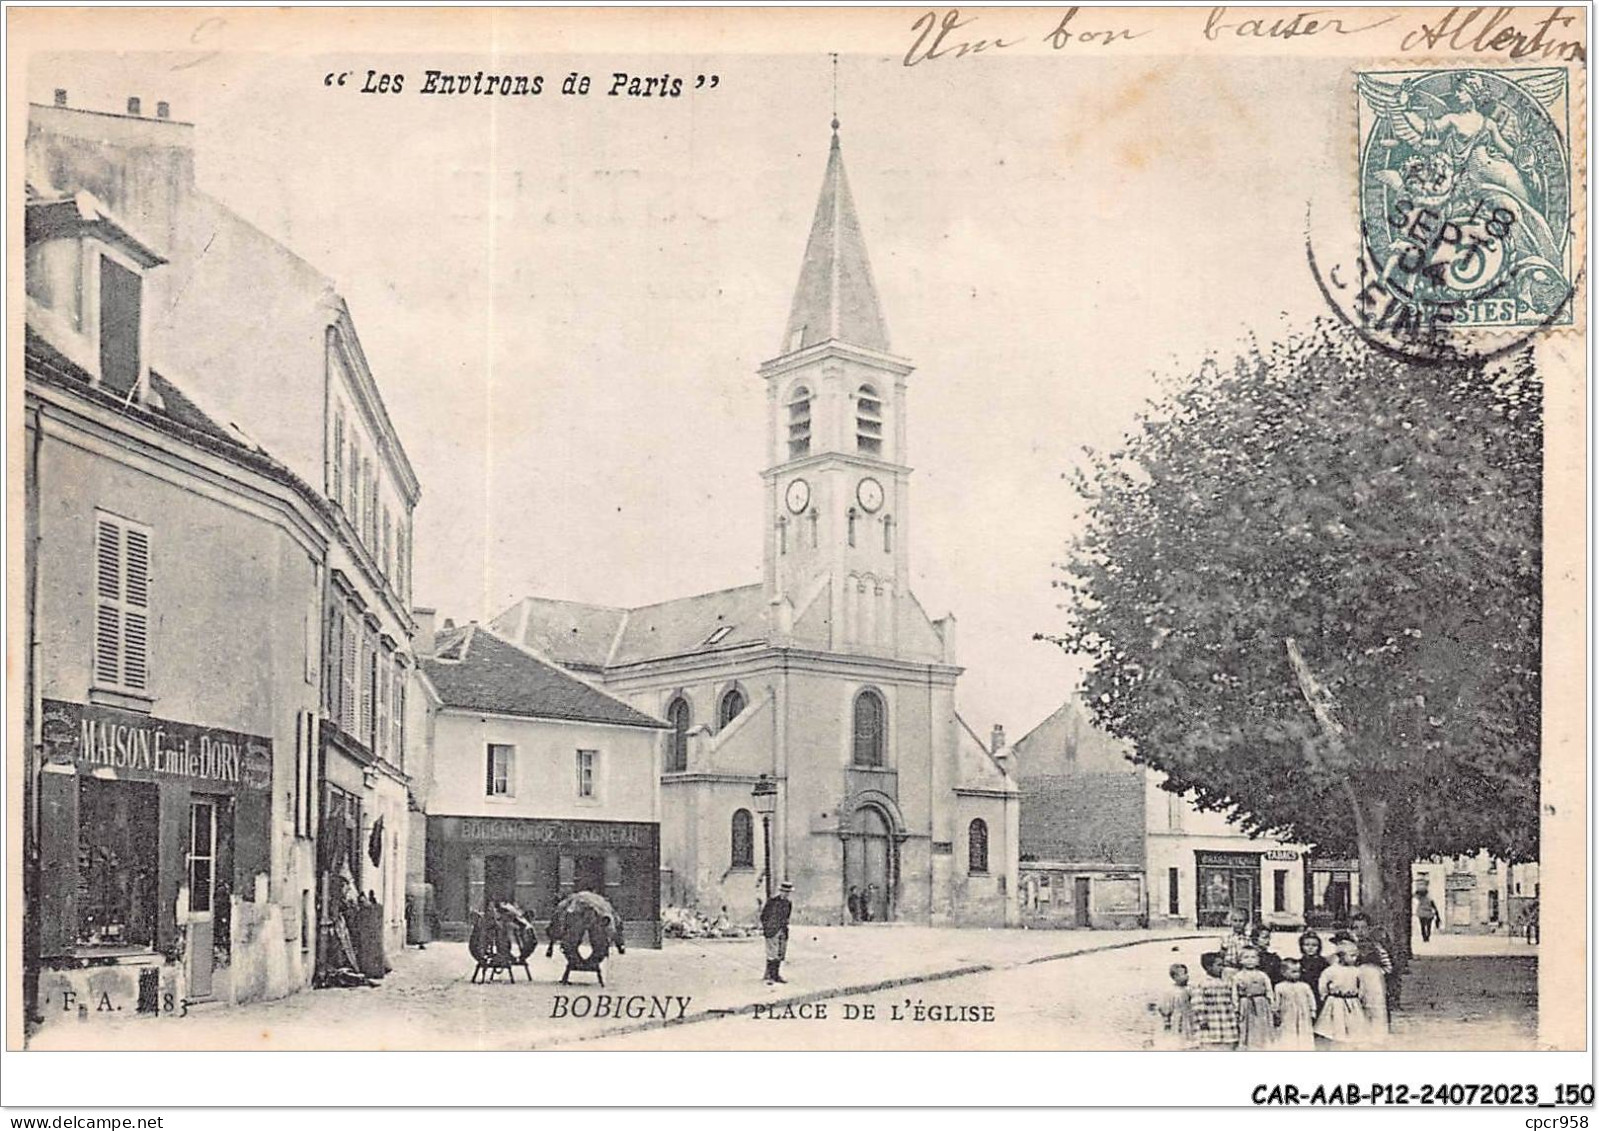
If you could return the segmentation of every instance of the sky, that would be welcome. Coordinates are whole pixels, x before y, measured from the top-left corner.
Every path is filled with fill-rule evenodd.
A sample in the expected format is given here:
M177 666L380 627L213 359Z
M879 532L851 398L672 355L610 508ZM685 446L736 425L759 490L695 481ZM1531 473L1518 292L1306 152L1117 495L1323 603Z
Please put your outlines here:
M491 618L526 593L617 605L641 604L759 580L765 397L756 367L777 353L826 159L833 92L828 56L498 57L494 70L544 75L545 94L522 100L414 95L426 68L478 70L484 57L37 56L26 79L34 101L67 87L73 106L120 111L131 93L195 123L199 184L334 279L347 300L390 414L424 488L416 519L415 600L457 620ZM1327 193L1337 147L1355 145L1348 74L1334 64L1260 58L1109 59L1086 54L1071 59L983 56L905 68L896 56L844 55L837 90L844 156L894 351L910 359L911 580L928 614L959 619L960 710L979 734L1002 722L1014 739L1047 716L1072 692L1082 665L1033 637L1063 624L1051 580L1081 513L1066 476L1087 447L1113 449L1158 387L1216 351L1229 356L1253 334L1269 341L1325 311L1304 259L1306 204ZM606 97L610 73L718 75L717 87L672 98ZM402 95L361 95L353 88L368 68L407 75ZM559 95L559 82L573 70L595 76L589 97ZM326 87L324 75L354 68L348 87Z

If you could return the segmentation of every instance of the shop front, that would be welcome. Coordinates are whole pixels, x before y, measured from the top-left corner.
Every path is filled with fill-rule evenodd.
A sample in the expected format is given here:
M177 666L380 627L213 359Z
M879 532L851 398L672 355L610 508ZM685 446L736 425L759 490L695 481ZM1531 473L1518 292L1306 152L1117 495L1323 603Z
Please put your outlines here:
M1338 928L1348 926L1350 914L1362 903L1358 860L1313 857L1307 861L1305 877L1306 886L1305 897L1307 926L1321 928Z
M624 920L627 943L656 947L660 945L659 827L657 823L497 817L431 816L427 821L426 880L433 885L443 929L462 937L469 928L471 914L489 904L513 902L537 921L547 920L559 899L581 889L605 895Z
M1234 852L1195 850L1196 900L1196 925L1202 927L1224 927L1228 925L1233 911L1238 908L1246 912L1251 922L1258 922L1261 917L1262 852Z
M37 1007L45 1021L92 1012L181 1014L194 1003L232 1000L231 972L235 962L234 902L254 903L265 892L270 863L272 740L103 706L45 699L41 706L43 761L38 785L40 974Z
M1032 927L1130 929L1148 924L1143 874L1139 872L1033 861L1019 864L1019 910L1023 924Z
M348 984L354 977L381 978L391 966L390 956L403 947L405 843L402 833L406 828L406 783L401 775L331 724L321 728L317 837L317 935L315 984L320 987Z

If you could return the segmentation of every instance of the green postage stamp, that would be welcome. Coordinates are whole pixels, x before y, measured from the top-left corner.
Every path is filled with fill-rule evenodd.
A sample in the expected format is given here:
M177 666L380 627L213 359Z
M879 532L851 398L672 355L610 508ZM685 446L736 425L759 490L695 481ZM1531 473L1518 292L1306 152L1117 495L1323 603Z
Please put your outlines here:
M1573 323L1573 208L1569 82L1565 68L1370 70L1359 74L1360 210L1364 258L1381 286L1370 292L1368 315L1375 319L1402 317L1469 328L1523 328Z

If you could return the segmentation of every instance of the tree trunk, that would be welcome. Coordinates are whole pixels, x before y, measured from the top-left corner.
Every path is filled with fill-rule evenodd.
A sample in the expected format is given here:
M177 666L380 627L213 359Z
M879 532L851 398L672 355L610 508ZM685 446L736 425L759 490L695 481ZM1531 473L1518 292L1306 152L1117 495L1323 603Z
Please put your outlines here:
M1384 912L1387 875L1383 866L1388 803L1385 799L1360 798L1351 790L1350 795L1353 806L1357 835L1357 853L1360 877L1360 906L1375 923L1386 923Z

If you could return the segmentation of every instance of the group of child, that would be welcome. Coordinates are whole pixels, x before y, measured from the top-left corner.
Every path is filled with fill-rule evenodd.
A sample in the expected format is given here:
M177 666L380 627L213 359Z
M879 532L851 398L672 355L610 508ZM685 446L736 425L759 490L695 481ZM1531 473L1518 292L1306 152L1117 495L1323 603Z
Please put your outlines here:
M1355 923L1355 933L1341 931L1333 936L1334 958L1324 957L1322 936L1308 929L1298 938L1299 956L1280 956L1271 951L1271 930L1263 924L1250 933L1247 922L1236 922L1218 949L1201 956L1202 977L1191 985L1188 967L1180 962L1169 967L1170 985L1150 1007L1157 1028L1151 1045L1158 1048L1215 1050L1246 1049L1310 1050L1319 1047L1370 1047L1385 1042L1389 1027L1388 994L1392 963L1386 948L1369 935L1364 919Z

